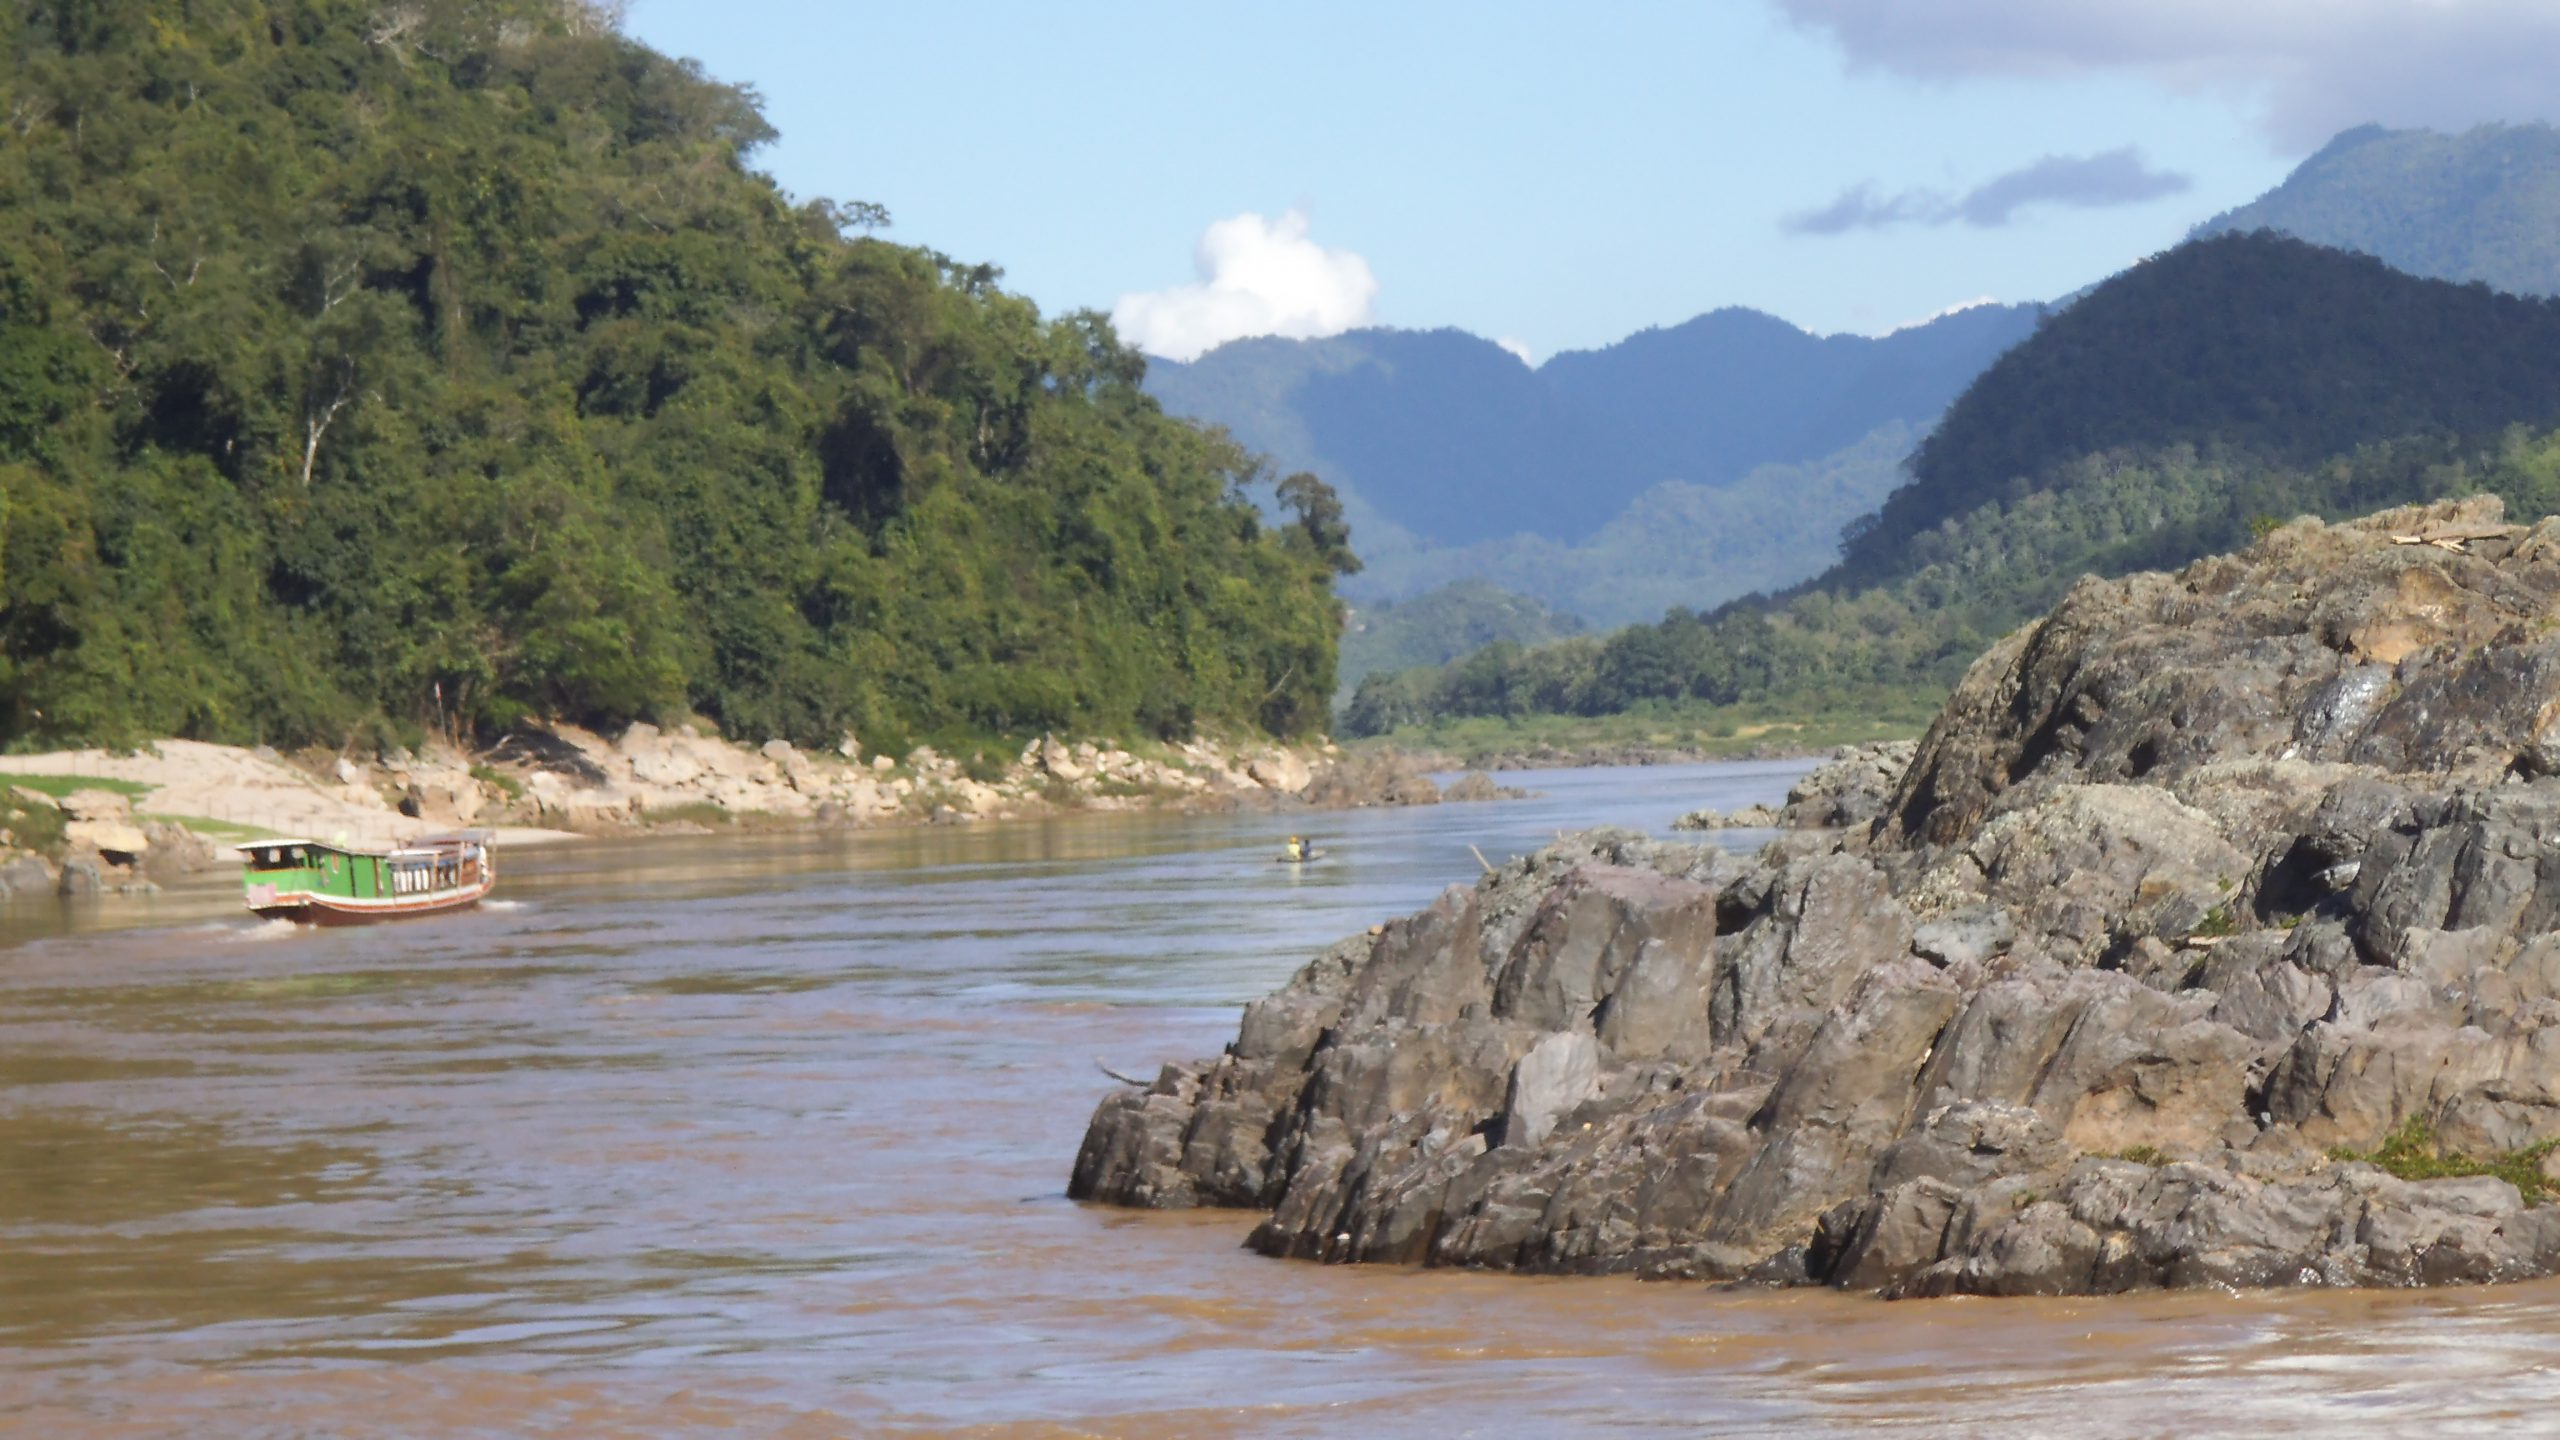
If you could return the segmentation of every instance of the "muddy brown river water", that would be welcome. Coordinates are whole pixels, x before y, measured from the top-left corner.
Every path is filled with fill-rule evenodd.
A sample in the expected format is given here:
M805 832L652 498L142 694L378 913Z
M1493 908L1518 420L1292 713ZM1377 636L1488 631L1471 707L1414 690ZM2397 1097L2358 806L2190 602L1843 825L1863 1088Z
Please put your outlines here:
M312 934L235 919L229 878L144 901L0 924L0 1432L64 1436L1650 1435L1877 1430L2075 1435L2222 1432L2530 1433L2560 1426L2560 1288L1886 1304L1854 1296L1287 1264L1242 1251L1244 1214L1139 1215L1071 1205L1061 1190L1102 1074L1215 1051L1239 1010L1326 943L1471 878L1470 842L1499 857L1588 822L1661 827L1681 809L1775 799L1799 766L1735 765L1530 775L1538 801L1322 817L1331 859L1302 873L1268 863L1287 818L1118 818L854 835L665 839L512 853L499 905L472 917Z

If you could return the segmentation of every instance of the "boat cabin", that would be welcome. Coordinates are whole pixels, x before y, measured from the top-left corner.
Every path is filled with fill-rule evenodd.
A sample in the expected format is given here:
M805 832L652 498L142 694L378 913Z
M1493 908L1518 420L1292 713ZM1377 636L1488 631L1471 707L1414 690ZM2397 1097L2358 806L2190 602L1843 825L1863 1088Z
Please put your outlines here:
M299 838L263 840L238 846L246 862L244 881L248 908L263 916L334 923L401 917L476 904L495 883L495 862L487 831L468 831L422 839L394 849L375 851Z

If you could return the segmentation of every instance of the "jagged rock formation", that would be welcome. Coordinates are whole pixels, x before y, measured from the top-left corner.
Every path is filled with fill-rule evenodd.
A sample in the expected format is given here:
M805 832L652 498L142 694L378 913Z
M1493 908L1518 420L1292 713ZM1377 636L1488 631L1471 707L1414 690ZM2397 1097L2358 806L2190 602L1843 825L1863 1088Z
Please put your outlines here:
M2560 520L2508 527L2491 500L2398 511L2346 526L2297 521L2243 554L2080 588L1976 663L1870 825L1783 834L1754 859L1612 832L1567 840L1319 957L1278 993L1250 1006L1228 1052L1104 1100L1075 1163L1073 1195L1127 1205L1266 1209L1251 1243L1275 1256L1835 1284L1896 1294L2106 1292L2146 1286L2429 1283L2517 1278L2560 1270L2560 1210L2519 1194L2560 1127ZM2504 1164L2503 1174L2405 1180L2353 1158L2398 1134L2404 1147Z

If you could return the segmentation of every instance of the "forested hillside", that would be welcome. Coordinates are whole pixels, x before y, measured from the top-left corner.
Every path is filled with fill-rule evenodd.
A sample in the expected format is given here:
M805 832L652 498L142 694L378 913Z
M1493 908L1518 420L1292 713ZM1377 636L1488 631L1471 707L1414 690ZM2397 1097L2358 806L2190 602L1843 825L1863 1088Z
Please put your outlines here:
M1853 534L1841 564L1793 594L1535 649L1498 647L1441 669L1369 677L1354 697L1345 728L1363 734L1455 715L1613 714L1649 703L1789 701L1816 708L1943 687L1991 640L2047 606L2080 576L2170 566L2246 543L2254 529L2306 512L2333 518L2474 489L2505 494L2512 514L2543 514L2560 503L2560 304L2404 276L2372 260L2264 234L2191 243L2106 282L1984 373L1914 456L1911 482Z
M2200 235L2272 229L2317 243L2371 254L2412 275L2457 281L2477 281L2517 294L2560 295L2560 131L2543 124L2482 126L2459 134L2365 126L2339 135L2274 190L2197 228Z
M2404 435L2492 435L2508 424L2560 420L2560 304L2410 277L2373 259L2262 232L2196 241L2136 265L2051 318L2034 339L1986 369L1910 457L1910 480L1849 537L1840 568L1819 583L1832 590L1907 573L1924 561L1913 542L1947 519L2072 483L2071 461L2086 455L2189 444L2296 466Z
M822 741L1068 728L1175 734L1212 722L1300 733L1323 723L1341 614L1328 584L1350 561L1336 507L1308 480L1256 504L1246 489L1269 478L1235 445L1168 418L1140 390L1145 365L1093 314L1044 319L989 268L870 238L875 208L790 200L746 162L771 135L752 95L629 41L578 0L106 0L12 7L0 33L0 744L179 736L337 742L373 727L489 733L531 713L605 722L698 711L734 733Z
M1480 580L1459 581L1402 602L1384 602L1355 608L1342 639L1340 671L1345 685L1354 685L1371 672L1435 665L1496 643L1533 645L1581 633L1586 627L1578 617L1554 612L1535 601Z

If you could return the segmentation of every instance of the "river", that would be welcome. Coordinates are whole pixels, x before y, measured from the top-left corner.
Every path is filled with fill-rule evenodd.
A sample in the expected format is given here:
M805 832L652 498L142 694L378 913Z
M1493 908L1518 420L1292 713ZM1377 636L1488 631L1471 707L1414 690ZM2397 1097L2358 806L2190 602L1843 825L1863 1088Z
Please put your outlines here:
M1239 1010L1333 938L1418 906L1494 859L1592 822L1660 829L1681 809L1774 800L1801 765L1758 764L1516 774L1540 799L1306 818L1122 816L865 833L665 838L510 852L499 904L469 917L308 933L239 919L227 874L150 899L0 920L0 1429L49 1437L199 1435L1649 1435L1855 1431L2159 1434L2217 1430L2509 1433L2547 1422L2560 1389L2560 1284L2441 1293L2303 1293L1886 1304L1858 1296L1280 1263L1243 1251L1245 1214L1134 1214L1072 1205L1061 1190L1103 1074L1216 1051ZM1332 855L1304 872L1267 862L1292 824L1317 829Z

